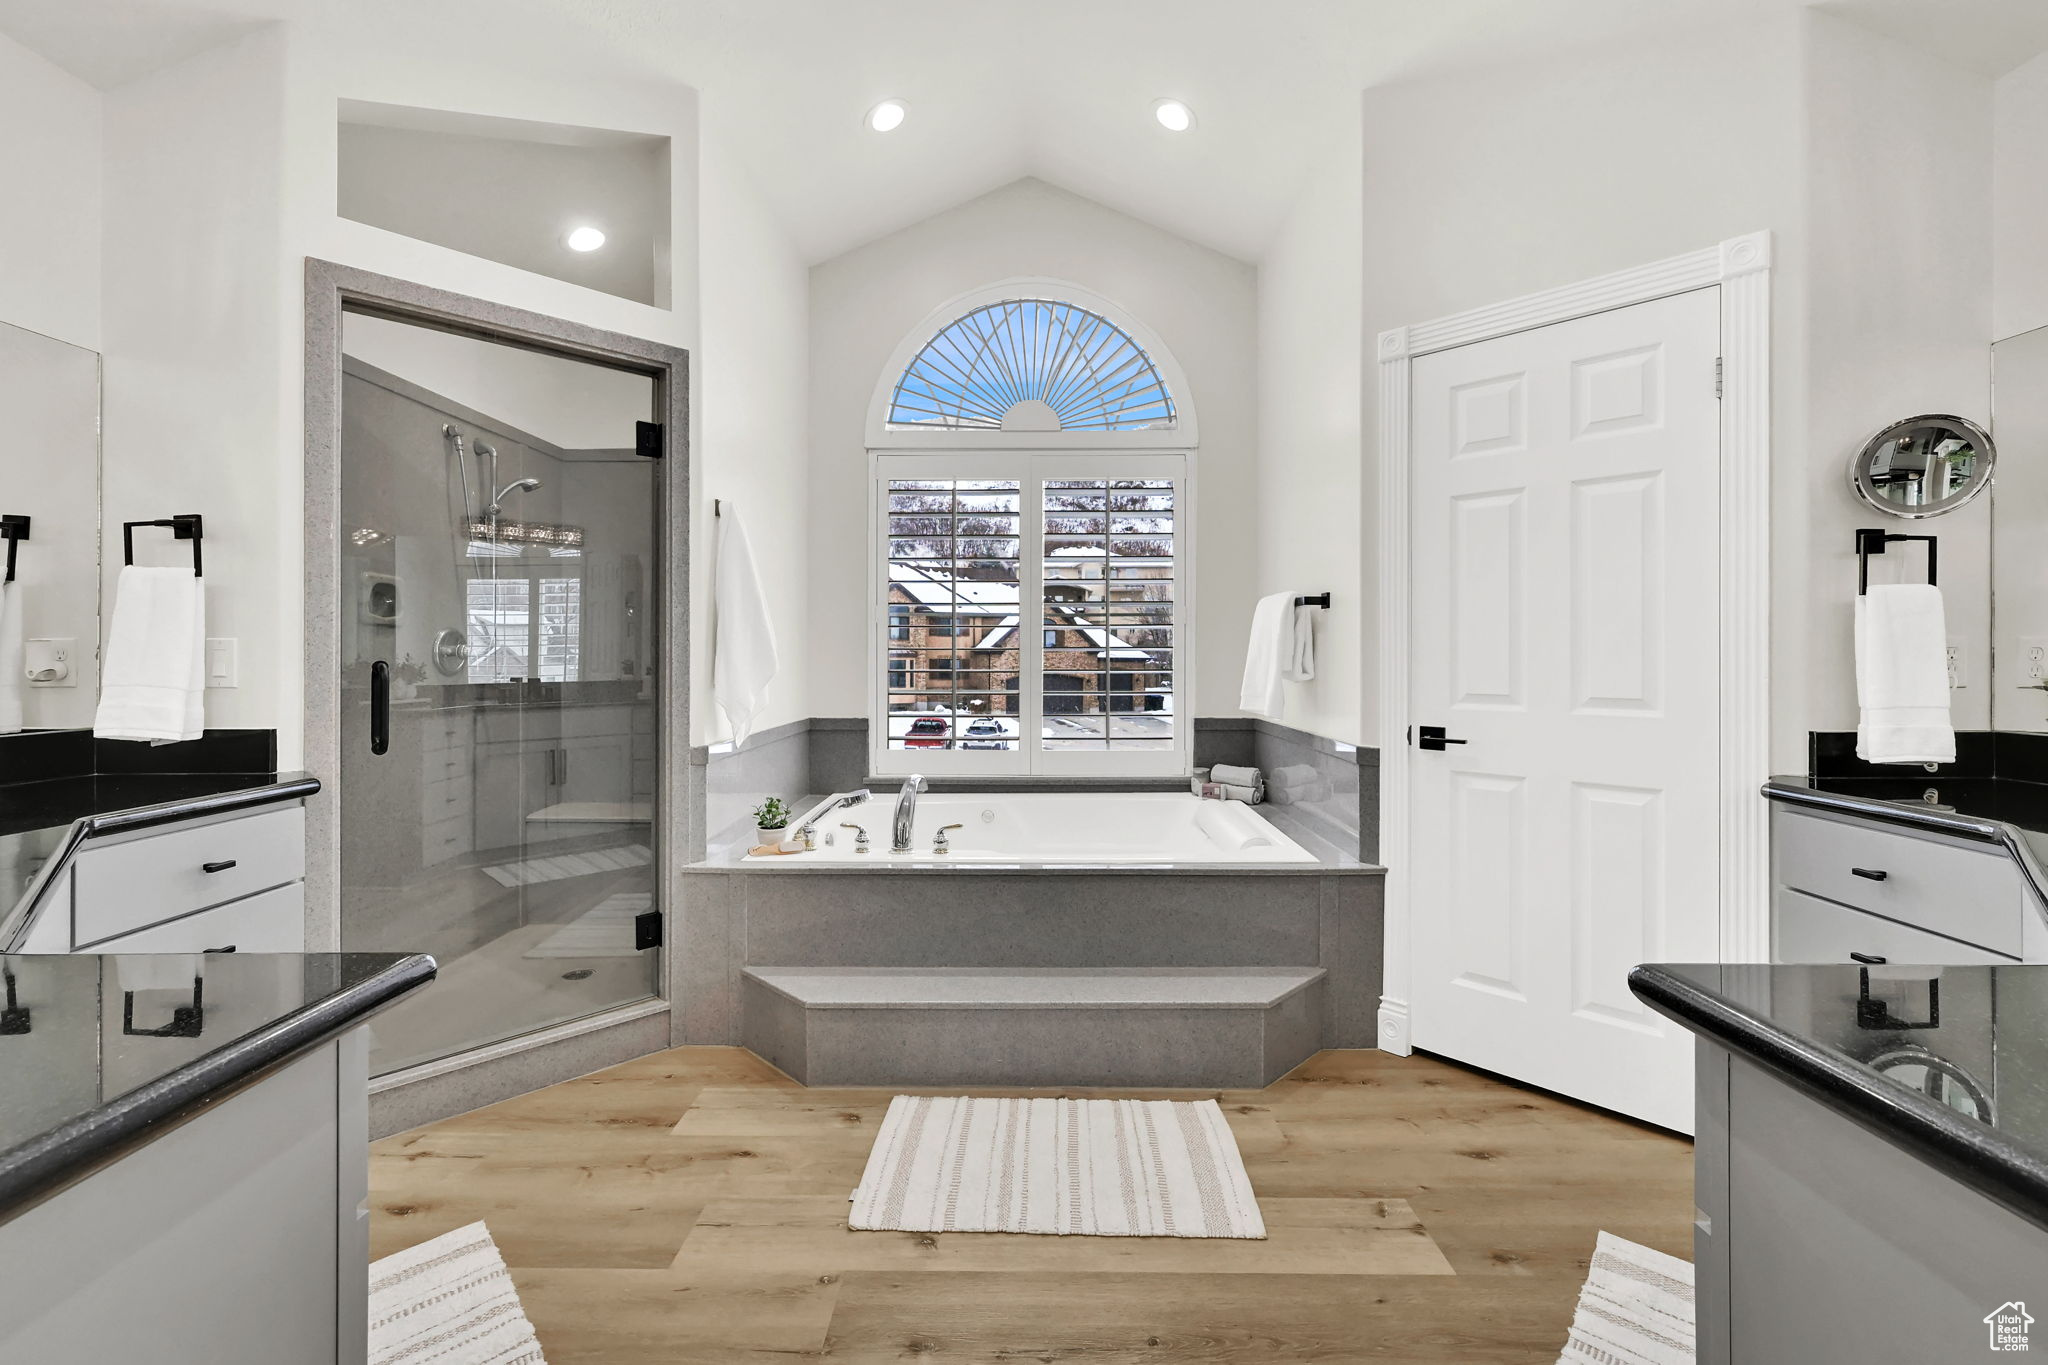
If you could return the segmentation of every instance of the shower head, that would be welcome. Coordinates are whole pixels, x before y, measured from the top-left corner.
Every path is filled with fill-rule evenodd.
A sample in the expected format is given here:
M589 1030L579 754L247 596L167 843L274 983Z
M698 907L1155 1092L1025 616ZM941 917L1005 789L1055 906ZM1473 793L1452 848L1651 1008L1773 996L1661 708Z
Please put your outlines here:
M529 477L517 480L499 489L493 500L489 513L494 516L502 510L503 499L512 492L532 492L542 487L542 481L536 478Z

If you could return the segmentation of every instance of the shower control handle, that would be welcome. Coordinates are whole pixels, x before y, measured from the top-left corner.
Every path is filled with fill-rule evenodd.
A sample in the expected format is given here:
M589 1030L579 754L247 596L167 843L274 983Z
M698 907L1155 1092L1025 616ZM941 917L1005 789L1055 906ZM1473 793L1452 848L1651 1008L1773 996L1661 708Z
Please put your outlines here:
M371 671L370 715L370 750L375 755L384 755L389 748L391 688L390 681L391 670L389 662L380 660L373 663Z

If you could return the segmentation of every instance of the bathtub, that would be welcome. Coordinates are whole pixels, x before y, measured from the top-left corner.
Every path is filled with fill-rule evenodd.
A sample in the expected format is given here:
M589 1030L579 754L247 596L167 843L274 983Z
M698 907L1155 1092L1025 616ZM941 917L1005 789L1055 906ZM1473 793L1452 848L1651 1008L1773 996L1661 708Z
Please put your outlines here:
M792 866L842 865L971 864L1018 866L1070 865L1313 864L1316 858L1243 803L1205 800L1190 793L985 793L934 791L918 798L911 854L890 853L895 794L879 792L866 804L838 810L820 820L819 845L814 851L782 856L748 854L743 861ZM934 836L942 826L961 825L948 833L951 851L942 857L933 856ZM867 830L870 852L856 852L854 831L839 827L842 821Z

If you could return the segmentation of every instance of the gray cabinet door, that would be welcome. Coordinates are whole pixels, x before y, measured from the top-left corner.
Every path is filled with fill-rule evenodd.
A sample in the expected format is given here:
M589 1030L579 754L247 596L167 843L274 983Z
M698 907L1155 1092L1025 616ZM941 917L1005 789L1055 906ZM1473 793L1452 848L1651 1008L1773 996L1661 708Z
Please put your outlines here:
M339 1296L337 1177L337 1047L331 1043L0 1227L0 1360L30 1362L149 1362L160 1365L335 1365Z

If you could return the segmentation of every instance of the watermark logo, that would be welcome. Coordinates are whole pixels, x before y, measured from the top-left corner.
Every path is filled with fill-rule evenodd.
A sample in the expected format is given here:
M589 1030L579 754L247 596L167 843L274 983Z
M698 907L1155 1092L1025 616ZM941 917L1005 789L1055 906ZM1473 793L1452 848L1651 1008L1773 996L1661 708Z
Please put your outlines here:
M2034 1320L2023 1301L2009 1301L1985 1316L1982 1320L1987 1328L1989 1350L1996 1352L2026 1352L2030 1350L2029 1330Z

